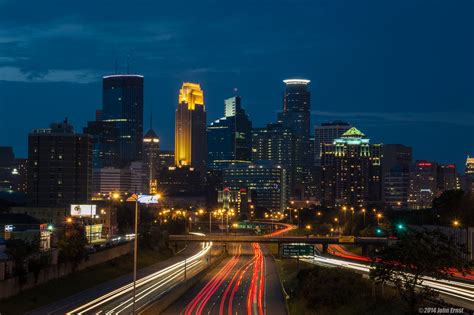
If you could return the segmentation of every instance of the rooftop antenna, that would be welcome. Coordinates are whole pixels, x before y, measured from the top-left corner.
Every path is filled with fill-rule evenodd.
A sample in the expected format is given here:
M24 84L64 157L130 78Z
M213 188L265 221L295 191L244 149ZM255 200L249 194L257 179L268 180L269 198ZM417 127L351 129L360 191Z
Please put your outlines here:
M115 74L118 74L118 61L116 57L115 64Z
M153 116L152 106L150 106L150 129L154 129L153 128L152 120Z

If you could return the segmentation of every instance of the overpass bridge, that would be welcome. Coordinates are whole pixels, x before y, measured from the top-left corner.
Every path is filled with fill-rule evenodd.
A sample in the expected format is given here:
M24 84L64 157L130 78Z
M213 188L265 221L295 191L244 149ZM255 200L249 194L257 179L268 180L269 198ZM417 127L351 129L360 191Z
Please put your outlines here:
M222 243L243 242L254 243L252 242L261 243L275 243L279 244L294 243L319 244L325 245L334 244L352 244L364 246L369 245L379 246L388 245L396 241L391 239L382 237L330 237L308 236L264 236L242 235L207 235L203 236L199 235L170 235L169 241L174 242L180 241L193 242L211 242Z

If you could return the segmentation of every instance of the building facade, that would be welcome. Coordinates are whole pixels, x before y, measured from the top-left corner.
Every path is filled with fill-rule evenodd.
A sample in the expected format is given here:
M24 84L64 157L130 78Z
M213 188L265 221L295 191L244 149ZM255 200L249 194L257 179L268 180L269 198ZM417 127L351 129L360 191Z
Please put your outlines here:
M381 201L381 168L382 148L382 144L370 144L370 140L361 132L357 129L353 127L348 130L331 144L322 144L321 161L321 204L328 207L343 206L363 207L370 203L376 203Z
M133 74L118 74L103 76L103 107L101 121L110 123L117 128L117 153L119 165L109 165L107 166L122 167L127 165L134 161L142 160L143 121L143 108L144 76Z
M208 158L207 160L209 169L219 170L231 163L245 161L250 162L252 158L251 149L252 137L251 139L252 124L244 110L241 106L241 99L239 95L225 100L225 106L224 110L225 116L211 123L207 128Z
M199 170L203 174L206 167L207 151L206 120L206 113L204 103L204 98L203 91L199 84L194 83L184 82L179 93L179 97L178 106L176 110L175 139L175 162L176 166L191 166Z
M231 165L223 170L223 185L231 190L237 190L246 189L251 193L252 199L252 203L256 206L269 210L285 211L288 199L287 178L287 173L285 168L271 162L258 162L250 165L243 163L236 163Z
M408 204L409 208L418 210L420 209L431 208L433 200L438 194L437 175L438 163L424 160L416 160L410 171L410 183L408 199Z
M151 194L156 194L157 192L158 177L160 165L159 157L160 151L160 141L153 129L150 129L144 137L143 142L143 153L144 161L143 159L146 174L145 191Z
M382 171L382 199L388 207L395 209L408 208L408 193L410 182L410 167L412 163L412 148L401 144L387 144L383 146Z
M29 133L28 142L28 179L27 190L28 204L35 207L42 206L48 207L65 206L75 203L82 204L88 203L91 199L92 193L92 140L89 135L73 133L73 128L66 120L62 123L52 125L46 129L36 129Z
M338 121L328 122L323 123L319 126L315 126L314 135L314 151L315 165L320 167L321 163L321 148L322 144L331 144L345 132L352 127L348 122Z

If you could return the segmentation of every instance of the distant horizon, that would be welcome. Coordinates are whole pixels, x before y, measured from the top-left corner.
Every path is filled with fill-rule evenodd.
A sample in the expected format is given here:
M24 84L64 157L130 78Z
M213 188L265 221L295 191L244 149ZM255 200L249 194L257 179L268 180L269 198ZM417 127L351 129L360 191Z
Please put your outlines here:
M206 0L199 3L157 3L144 1L130 7L120 0L112 6L107 2L94 3L93 11L88 3L76 3L73 12L52 0L31 3L26 12L17 1L3 0L0 5L0 146L13 146L18 157L27 155L27 134L31 129L48 127L50 123L60 121L67 116L78 133L88 122L95 119L95 110L102 108L101 81L103 76L121 72L137 73L145 76L144 133L148 129L150 111L153 111L154 128L164 149L172 149L174 141L174 116L179 88L184 81L197 82L203 87L208 123L222 117L224 100L237 92L242 98L242 104L256 128L276 121L276 113L282 109L283 79L305 78L310 80L312 132L315 124L336 120L348 121L365 133L375 143L399 143L413 147L414 158L456 164L459 170L464 169L466 157L474 154L474 137L469 137L474 126L474 50L473 1L429 2L421 0L402 0L391 3L384 2L336 0L260 2L243 1L238 4L222 3Z

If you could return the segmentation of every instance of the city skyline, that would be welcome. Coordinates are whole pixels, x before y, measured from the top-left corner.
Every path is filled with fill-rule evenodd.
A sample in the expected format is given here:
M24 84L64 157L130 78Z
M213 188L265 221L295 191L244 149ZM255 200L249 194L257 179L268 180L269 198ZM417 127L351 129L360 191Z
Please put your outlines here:
M462 170L467 154L473 155L474 142L462 136L469 133L474 124L472 107L474 96L470 88L473 81L473 43L465 38L472 38L473 32L467 15L472 9L471 2L425 4L421 1L402 1L395 4L297 1L289 5L263 3L255 5L255 12L271 12L263 15L246 14L247 25L237 24L241 15L249 11L246 5L231 7L221 3L212 7L174 4L164 4L165 19L139 5L122 14L127 6L108 11L108 4L97 4L91 14L80 14L89 10L87 4L79 4L75 15L58 6L41 16L10 14L20 7L12 1L1 1L0 62L0 144L14 146L16 156L26 157L27 135L30 130L68 117L77 132L94 118L94 111L101 106L101 77L114 73L117 59L119 72L141 73L146 77L144 109L145 118L153 110L155 114L155 128L164 149L173 148L173 118L177 90L184 81L198 82L206 92L208 123L221 117L221 101L234 95L235 87L255 127L261 127L274 120L281 107L284 90L283 79L301 77L312 80L310 88L312 99L311 132L316 124L333 120L345 120L362 129L377 143L400 143L414 147L414 158L456 163ZM201 25L184 18L195 11L206 17L217 17L215 24ZM126 30L114 26L101 17L121 16L123 24L132 26ZM313 32L299 32L291 25L298 25ZM31 4L31 12L44 12L35 4ZM229 41L226 32L231 29L236 40ZM206 31L206 38L196 39L196 33ZM311 14L318 14L318 19L304 19ZM128 22L139 18L140 22L132 25ZM144 129L148 129L148 120L144 118ZM270 24L274 32L266 32Z

